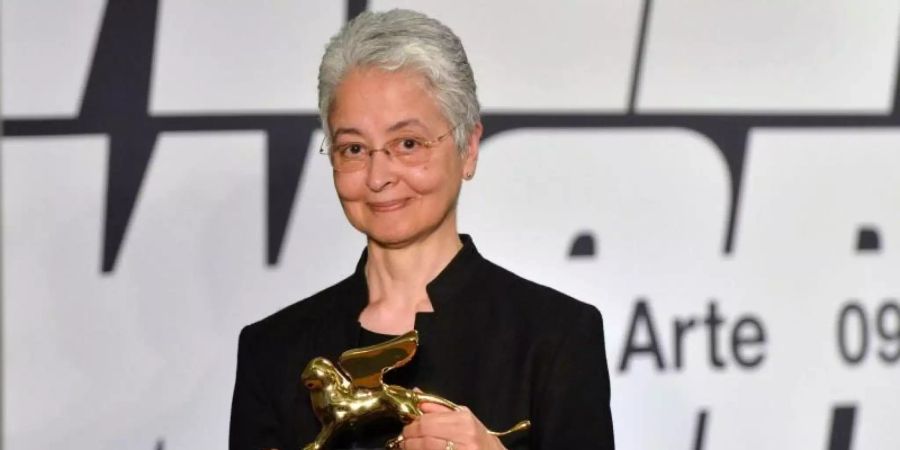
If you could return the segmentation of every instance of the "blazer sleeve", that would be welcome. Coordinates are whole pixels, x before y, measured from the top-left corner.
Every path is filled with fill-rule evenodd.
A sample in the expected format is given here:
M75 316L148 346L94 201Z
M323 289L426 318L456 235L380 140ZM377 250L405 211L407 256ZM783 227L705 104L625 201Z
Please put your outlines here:
M587 305L573 321L555 356L547 377L542 383L543 392L538 396L539 402L536 409L535 433L536 449L559 449L610 450L614 449L613 427L610 408L610 382L606 359L602 316L595 307Z
M267 394L258 374L263 368L259 366L259 345L251 325L244 328L240 334L238 347L237 368L231 411L229 442L229 450L253 450L281 448L277 435L278 421L271 399Z

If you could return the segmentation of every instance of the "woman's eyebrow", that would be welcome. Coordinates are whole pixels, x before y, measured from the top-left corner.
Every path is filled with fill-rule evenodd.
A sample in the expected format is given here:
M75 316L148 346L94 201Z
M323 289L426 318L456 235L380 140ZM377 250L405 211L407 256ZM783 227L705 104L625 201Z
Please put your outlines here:
M343 134L350 134L360 136L362 136L362 132L359 130L355 128L338 128L334 133L332 138L334 139Z
M415 126L425 131L428 131L428 127L427 127L421 122L417 119L406 119L408 120L403 120L396 123L391 126L386 130L390 132L394 131L411 126Z
M427 131L429 128L417 119L406 119L396 123L387 128L387 132L392 132L411 126L417 127ZM341 135L346 134L359 136L363 136L363 134L359 129L350 127L343 127L335 130L332 138L336 138Z

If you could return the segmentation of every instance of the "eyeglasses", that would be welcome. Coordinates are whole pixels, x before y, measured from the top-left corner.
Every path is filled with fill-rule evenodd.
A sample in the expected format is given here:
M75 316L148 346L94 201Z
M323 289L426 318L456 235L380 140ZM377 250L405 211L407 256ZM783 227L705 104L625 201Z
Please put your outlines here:
M327 137L322 143L319 153L330 156L330 161L335 171L342 172L351 172L361 170L367 167L372 156L376 152L383 151L390 157L406 166L414 166L423 164L431 158L431 149L452 133L457 127L453 127L444 134L430 141L425 141L417 137L400 137L389 141L381 148L371 148L364 143L356 142L337 143L329 146Z

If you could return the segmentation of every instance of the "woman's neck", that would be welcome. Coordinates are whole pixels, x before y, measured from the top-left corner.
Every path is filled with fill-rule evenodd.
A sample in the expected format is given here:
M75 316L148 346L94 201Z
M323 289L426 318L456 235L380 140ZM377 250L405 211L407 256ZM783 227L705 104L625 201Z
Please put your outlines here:
M360 316L360 321L364 327L370 330L387 334L399 334L413 328L416 313L434 311L425 287L442 271L458 252L462 244L454 228L443 232L438 230L425 239L414 242L402 248L385 248L370 241L368 245L368 257L365 270L369 293L369 303Z

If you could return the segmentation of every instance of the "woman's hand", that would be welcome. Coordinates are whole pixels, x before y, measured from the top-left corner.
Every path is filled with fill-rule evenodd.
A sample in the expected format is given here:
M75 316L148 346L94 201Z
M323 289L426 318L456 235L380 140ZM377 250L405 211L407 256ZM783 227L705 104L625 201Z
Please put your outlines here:
M490 434L487 429L468 408L462 407L456 410L432 403L422 402L420 408L424 414L403 428L401 450L506 450L498 438Z

